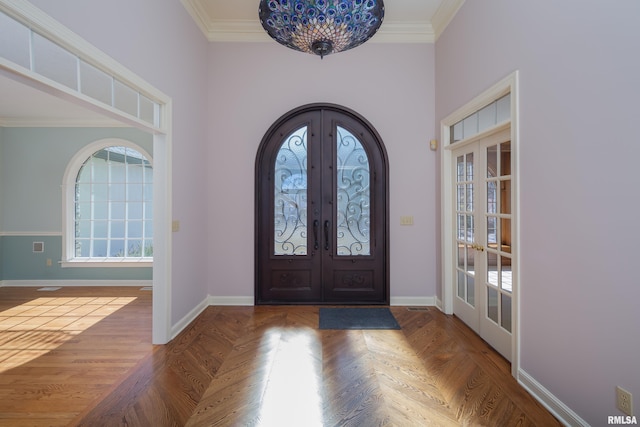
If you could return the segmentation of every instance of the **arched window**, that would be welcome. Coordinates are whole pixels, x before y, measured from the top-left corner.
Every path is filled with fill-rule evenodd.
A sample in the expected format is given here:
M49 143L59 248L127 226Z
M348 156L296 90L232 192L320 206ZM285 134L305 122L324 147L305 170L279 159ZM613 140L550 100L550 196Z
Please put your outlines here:
M118 139L100 140L86 147L72 159L66 171L63 185L64 189L63 217L66 225L63 235L64 266L105 266L110 264L120 266L150 266L153 259L153 223L152 212L153 176L151 158L139 147L127 141Z

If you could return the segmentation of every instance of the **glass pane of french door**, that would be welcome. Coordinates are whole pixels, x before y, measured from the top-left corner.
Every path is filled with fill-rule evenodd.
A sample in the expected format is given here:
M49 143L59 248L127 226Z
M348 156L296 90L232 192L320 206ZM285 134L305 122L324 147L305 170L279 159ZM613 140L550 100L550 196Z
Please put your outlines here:
M470 152L456 157L456 221L457 271L456 275L457 285L457 296L471 306L475 306L475 251L474 247L475 231L474 208L474 153Z
M497 326L511 333L511 305L513 286L512 282L511 217L512 213L511 202L511 152L510 141L490 145L486 147L486 172L485 176L486 200L485 206L486 242L486 269L485 292L487 303L487 317Z

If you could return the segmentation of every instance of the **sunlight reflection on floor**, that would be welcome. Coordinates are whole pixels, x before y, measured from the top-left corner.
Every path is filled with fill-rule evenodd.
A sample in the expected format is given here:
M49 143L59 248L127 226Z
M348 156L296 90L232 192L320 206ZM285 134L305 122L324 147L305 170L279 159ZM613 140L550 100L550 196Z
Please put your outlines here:
M4 372L10 369L29 362L53 350L133 301L137 297L69 297L65 298L41 297L0 312L0 372Z
M266 334L265 339L271 340L279 334L279 339L268 357L269 369L266 370L267 383L261 400L260 425L265 426L302 426L309 427L323 425L323 408L321 384L320 380L322 372L321 345L315 331L311 329L289 328L274 328Z

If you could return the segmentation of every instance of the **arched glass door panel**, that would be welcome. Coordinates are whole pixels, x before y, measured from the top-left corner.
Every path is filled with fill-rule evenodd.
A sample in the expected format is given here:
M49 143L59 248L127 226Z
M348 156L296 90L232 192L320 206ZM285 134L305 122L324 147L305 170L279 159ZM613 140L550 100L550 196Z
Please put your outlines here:
M378 135L366 121L351 111L329 104L313 104L292 111L274 123L263 139L256 158L256 303L271 304L284 303L389 304L388 276L388 194L386 153Z

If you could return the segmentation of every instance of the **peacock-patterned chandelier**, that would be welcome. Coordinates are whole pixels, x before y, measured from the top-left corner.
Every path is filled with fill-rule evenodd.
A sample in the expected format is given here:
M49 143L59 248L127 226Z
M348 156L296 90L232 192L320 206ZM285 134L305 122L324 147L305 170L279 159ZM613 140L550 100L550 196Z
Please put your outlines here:
M259 16L262 26L271 37L279 43L292 49L318 55L322 58L327 55L351 49L362 44L371 38L381 26L384 16L384 5L382 0L260 0L259 11Z

